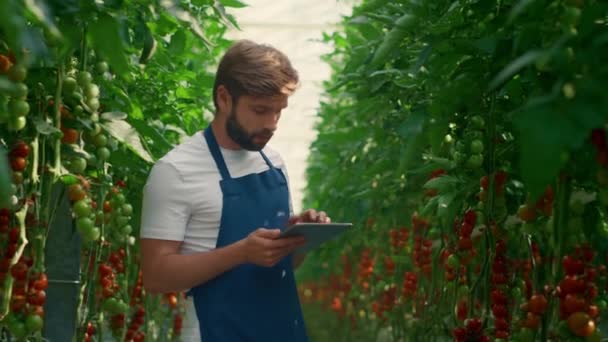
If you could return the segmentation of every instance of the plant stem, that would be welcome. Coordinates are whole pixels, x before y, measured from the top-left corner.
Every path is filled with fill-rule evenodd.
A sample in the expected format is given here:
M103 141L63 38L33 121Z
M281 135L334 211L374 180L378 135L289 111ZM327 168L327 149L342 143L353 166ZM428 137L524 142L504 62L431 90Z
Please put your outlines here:
M55 95L54 100L54 105L55 125L58 130L62 129L61 128L61 110L62 100L61 96L62 92L62 87L63 79L65 71L65 66L63 62L60 62L58 67L57 76L57 86ZM54 184L57 180L61 174L61 139L55 137L55 153L54 166L52 171L53 175L52 182L50 183Z

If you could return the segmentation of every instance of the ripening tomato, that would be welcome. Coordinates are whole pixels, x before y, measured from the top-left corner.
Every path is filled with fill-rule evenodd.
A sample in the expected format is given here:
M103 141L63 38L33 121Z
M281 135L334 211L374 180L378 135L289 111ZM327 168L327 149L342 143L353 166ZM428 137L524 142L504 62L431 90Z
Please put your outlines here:
M63 127L61 129L63 136L61 142L67 144L76 144L78 141L79 137L79 133L76 129Z
M569 316L567 320L568 327L572 333L578 336L582 337L586 337L591 335L595 330L595 323L587 313L582 312L578 312Z
M68 195L71 201L74 202L84 199L86 197L86 193L85 191L80 184L72 184L68 189Z
M26 169L27 163L26 159L22 157L15 157L11 159L11 168L13 171L20 172Z
M30 148L28 144L22 141L18 141L15 145L11 151L11 156L16 157L27 158L30 152Z
M529 305L529 311L535 314L540 315L544 314L546 310L548 303L548 302L544 295L540 294L536 294L538 295L534 295L530 298Z

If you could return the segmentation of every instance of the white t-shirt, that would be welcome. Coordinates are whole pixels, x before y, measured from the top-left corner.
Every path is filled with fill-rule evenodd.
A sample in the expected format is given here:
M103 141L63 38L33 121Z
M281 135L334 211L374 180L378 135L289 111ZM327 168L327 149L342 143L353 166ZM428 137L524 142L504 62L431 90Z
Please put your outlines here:
M208 251L215 248L219 231L222 209L222 194L220 186L221 175L208 147L202 130L187 139L160 159L152 168L143 191L142 213L140 237L176 241L183 241L179 253L185 254ZM235 178L268 170L268 166L259 152L253 152L245 150L230 150L219 147L231 177ZM200 341L199 328L191 296L187 298L187 310L182 332L183 341ZM267 145L263 150L274 166L281 169L288 179L287 171L283 161L279 154ZM292 211L291 196L290 197L290 212Z

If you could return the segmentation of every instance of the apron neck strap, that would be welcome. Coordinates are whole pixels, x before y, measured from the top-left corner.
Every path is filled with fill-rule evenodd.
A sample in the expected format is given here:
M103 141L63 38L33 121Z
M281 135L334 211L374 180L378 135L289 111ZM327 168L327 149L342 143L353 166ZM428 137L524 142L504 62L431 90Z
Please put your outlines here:
M231 177L223 157L220 150L219 146L215 137L212 130L211 125L209 125L204 132L204 136L214 160L215 160L217 166L223 179L231 179ZM273 164L263 151L259 150L261 155L271 170L275 168Z
M208 146L222 177L222 179L231 179L231 177L228 170L216 139L214 135L210 124L204 131L204 136L208 145Z
M263 158L271 170L272 168L273 170L274 166L270 160L263 151L260 150L260 153Z

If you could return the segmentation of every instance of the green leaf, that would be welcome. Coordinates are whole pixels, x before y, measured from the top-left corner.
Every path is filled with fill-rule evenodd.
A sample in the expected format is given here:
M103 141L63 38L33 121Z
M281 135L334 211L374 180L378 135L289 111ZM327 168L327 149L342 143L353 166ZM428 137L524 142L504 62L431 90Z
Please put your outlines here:
M133 128L139 132L140 136L148 138L154 142L155 148L159 149L164 154L170 150L174 146L168 142L164 136L149 123L145 121L141 120L131 120L130 122Z
M126 113L117 111L113 111L115 112L105 112L100 115L100 118L103 120L123 120L127 118L128 116Z
M442 175L442 176L431 179L424 184L422 188L429 189L435 189L441 192L448 190L455 187L461 183L460 179L456 177L447 175Z
M219 0L219 3L225 7L229 7L240 8L247 7L248 5L238 0Z
M205 35L197 19L189 12L181 8L178 1L172 0L161 1L161 5L173 16L180 21L187 23L192 32L203 41L208 49L215 46Z
M0 145L0 207L8 207L10 203L11 193L11 182L10 175L11 173L9 165L8 158L6 151L3 146Z
M142 51L140 56L139 63L142 64L147 64L152 57L155 53L157 48L157 43L151 31L148 26L144 22L143 26L144 32L144 43Z
M119 24L115 18L107 14L103 13L99 15L98 20L89 26L88 34L92 45L100 55L104 57L113 68L116 73L128 79L129 78L129 65L126 52L123 46L123 42L121 37Z
M377 68L387 61L392 53L398 50L397 47L406 36L408 34L409 30L413 28L416 21L415 17L410 14L405 14L395 21L395 26L387 33L382 42L374 53L370 65L373 68Z
M512 62L508 65L490 82L489 86L490 90L494 90L499 86L512 77L518 72L525 67L533 63L538 59L545 56L545 52L540 50L533 50L527 52Z
M62 132L57 128L50 123L37 116L33 120L36 130L39 134L44 135L49 135Z
M427 114L422 111L417 111L408 116L407 120L398 128L398 132L403 138L409 139L417 135L422 133L427 119Z
M125 145L137 155L144 160L150 163L154 162L153 158L147 150L143 146L138 133L130 124L123 120L112 120L101 123L101 124L112 136Z
M171 54L177 54L181 53L185 50L186 44L186 36L183 30L179 29L181 30L177 30L171 37L171 40L168 49Z
M514 6L513 6L509 14L507 24L509 24L521 14L523 13L526 8L534 2L537 0L521 0Z
M587 136L588 132L580 129L564 114L554 110L549 106L537 106L526 111L519 113L514 122L518 130L521 141L519 148L522 178L533 198L537 198L543 192L547 185L553 181L560 171L562 164L561 157L563 152L568 151L570 147L579 145Z
M38 0L23 0L26 8L39 22L43 24L46 30L48 30L49 34L57 37L61 35L60 31L59 31L54 22L54 18L50 12L46 2Z

